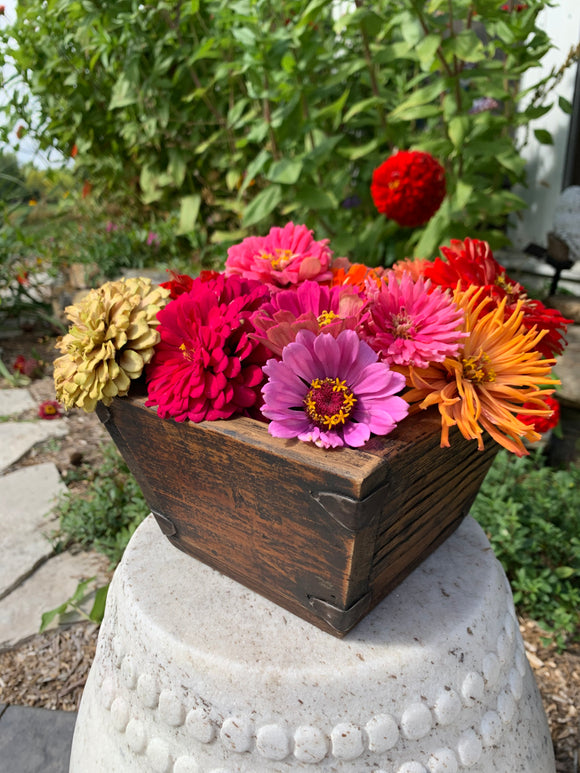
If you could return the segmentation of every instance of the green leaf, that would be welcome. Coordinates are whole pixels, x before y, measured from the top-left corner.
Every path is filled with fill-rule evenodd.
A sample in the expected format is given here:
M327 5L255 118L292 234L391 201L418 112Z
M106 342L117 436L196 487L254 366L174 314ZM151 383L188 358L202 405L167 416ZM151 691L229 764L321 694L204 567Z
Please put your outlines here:
M93 622L100 623L102 622L104 615L109 586L109 583L107 585L100 587L96 590L93 605L89 613L89 617Z
M377 96L373 96L360 101L354 104L348 111L344 117L344 122L347 123L352 118L361 112L368 110L366 109L374 108L384 103L384 100Z
M436 99L445 91L445 87L441 78L437 78L434 82L426 86L417 89L405 100L398 105L390 114L391 118L399 119L407 116L409 109L418 106L426 105Z
M573 108L572 104L568 100L561 95L558 100L559 106L564 113L568 114L572 114Z
M169 158L168 173L171 177L176 187L181 187L185 178L187 167L186 161L181 151L175 148L171 148L169 151Z
M473 193L473 186L461 180L459 180L456 187L454 198L454 204L458 211L463 210L470 200Z
M305 186L296 191L296 200L301 204L312 210L322 210L335 209L339 206L336 199L332 194L314 186Z
M270 160L271 156L269 151L264 149L248 164L243 182L239 192L240 197L249 185L254 181L256 176L261 172L265 165Z
M453 37L448 39L442 43L446 53L451 51L459 60L472 63L480 61L486 58L486 54L483 44L474 31L470 30L463 30Z
M455 116L449 121L448 130L449 137L451 140L455 148L461 148L463 144L470 126L470 119L466 116Z
M318 121L322 118L331 117L339 117L350 93L350 89L348 87L339 98L329 105L315 112L313 118ZM337 121L335 125L339 125Z
M244 46L252 48L256 45L256 37L253 31L247 28L237 28L232 30L232 34L234 38Z
M446 210L448 207L448 202L444 202L444 204L426 225L414 250L414 255L423 258L431 258L436 252L442 240L442 236L447 225Z
M366 145L358 146L342 147L337 149L338 154L352 161L362 158L374 151L384 143L381 137L369 141Z
M246 227L253 225L266 217L276 208L282 199L282 189L280 185L272 185L259 193L250 203L246 209L242 222L243 226Z
M282 159L272 164L266 176L269 181L284 184L293 184L297 182L302 172L303 164L302 160Z
M187 195L181 199L180 206L179 223L177 231L177 235L181 235L193 231L198 216L201 203L201 197L199 194Z
M560 579L568 579L576 574L576 570L572 567L565 566L555 567L554 574Z
M39 629L39 633L43 633L46 629L54 619L55 617L59 616L64 613L68 605L68 602L65 602L55 609L44 613L41 616L41 624Z
M423 70L430 70L436 56L437 50L441 42L440 36L432 33L427 35L424 39L420 41L414 49Z
M534 130L534 135L540 144L547 145L553 145L554 143L551 133L548 130L541 129Z
M305 26L317 16L317 12L328 4L328 0L311 0L301 17L297 25L297 29Z
M118 79L113 87L111 99L109 103L109 110L125 107L134 104L138 101L138 92L135 87L127 78L123 73Z

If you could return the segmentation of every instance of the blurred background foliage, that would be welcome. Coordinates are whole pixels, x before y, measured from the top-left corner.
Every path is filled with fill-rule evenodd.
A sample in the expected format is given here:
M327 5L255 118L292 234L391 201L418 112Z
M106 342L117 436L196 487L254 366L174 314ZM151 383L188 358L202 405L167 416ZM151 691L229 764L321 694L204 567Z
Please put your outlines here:
M524 94L519 89L520 74L538 65L552 44L537 22L538 13L550 4L541 0L501 5L495 0L381 0L375 3L311 0L188 0L149 3L136 0L20 0L16 20L1 30L1 61L15 72L5 91L12 94L5 107L4 141L15 145L25 136L36 139L42 149L58 149L69 162L82 195L74 204L95 226L91 245L73 240L70 258L111 262L111 252L123 251L138 266L148 259L138 238L104 229L109 221L132 221L131 232L157 233L157 255L194 266L220 266L231 243L291 220L311 226L317 239L328 237L336 254L377 266L405 256L433 256L441 243L468 235L490 241L494 248L506 243L506 220L525 206L511 187L526 180L515 131L550 110L549 88L562 74L555 72ZM368 191L373 171L395 148L428 150L446 166L448 196L426 227L406 230L376 213ZM536 136L546 144L553 140L544 130Z

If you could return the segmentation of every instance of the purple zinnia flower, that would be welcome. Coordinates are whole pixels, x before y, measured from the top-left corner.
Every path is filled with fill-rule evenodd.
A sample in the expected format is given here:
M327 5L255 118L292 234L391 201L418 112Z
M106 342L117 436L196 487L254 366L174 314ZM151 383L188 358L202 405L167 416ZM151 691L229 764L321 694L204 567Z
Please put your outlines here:
M314 442L318 447L362 446L372 434L386 435L408 414L408 404L395 394L405 386L405 378L378 360L377 354L352 330L344 330L336 338L326 332L315 335L312 331L300 330L295 341L284 348L281 361L270 359L263 369L269 380L261 391L264 397L263 415L270 419L269 431L274 437L291 438Z

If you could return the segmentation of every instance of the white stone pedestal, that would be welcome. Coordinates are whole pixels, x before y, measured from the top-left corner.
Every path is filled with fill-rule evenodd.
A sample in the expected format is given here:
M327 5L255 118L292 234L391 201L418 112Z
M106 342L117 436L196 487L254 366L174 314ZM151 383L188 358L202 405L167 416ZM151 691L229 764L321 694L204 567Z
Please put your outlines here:
M555 773L554 756L544 711L523 647L506 578L479 526L471 518L342 641L330 636L175 549L150 517L136 532L115 575L96 654L79 711L71 758L71 773L279 773L297 770L369 773Z

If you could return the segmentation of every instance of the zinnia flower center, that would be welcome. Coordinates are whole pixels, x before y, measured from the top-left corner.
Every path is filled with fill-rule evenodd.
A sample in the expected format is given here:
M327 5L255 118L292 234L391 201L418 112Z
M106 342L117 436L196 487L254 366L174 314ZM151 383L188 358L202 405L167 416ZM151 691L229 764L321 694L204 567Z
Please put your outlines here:
M47 415L52 415L56 414L56 408L52 405L45 405L43 409L44 413Z
M491 382L495 381L496 375L494 371L490 366L490 357L483 352L478 356L474 356L462 358L463 373L463 377L473 383Z
M320 326L320 327L324 327L332 323L334 320L339 319L339 316L332 311L328 311L324 310L318 317L317 320Z
M392 331L394 336L398 338L407 339L412 338L412 332L413 322L410 316L404 310L399 313L394 315L391 320Z
M287 266L294 256L290 249L274 248L274 254L265 253L261 256L270 262L272 268L276 270L283 269Z
M194 360L196 353L194 349L190 346L183 342L179 347L179 348L183 355L184 359L190 362Z
M304 400L307 415L318 426L330 429L340 424L345 424L349 418L356 401L356 399L345 383L337 378L316 379L312 382L309 390Z

